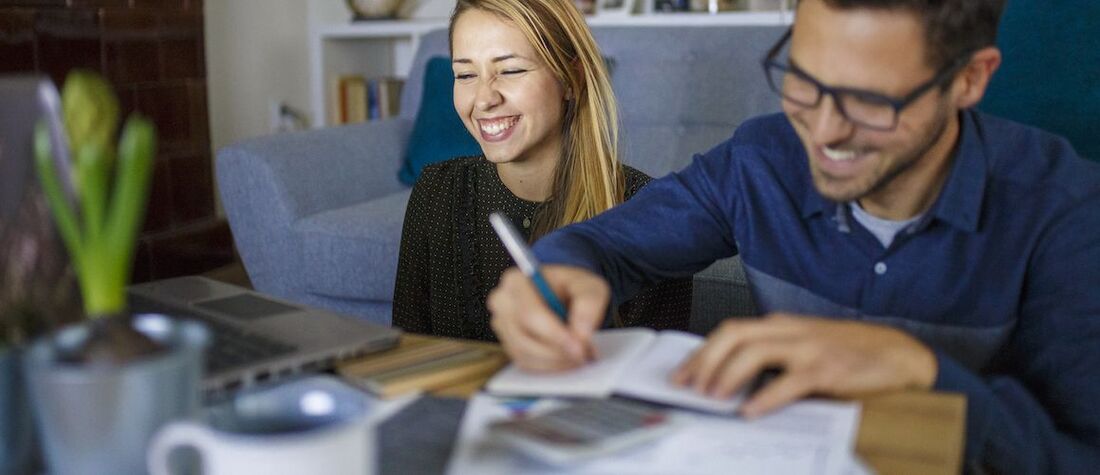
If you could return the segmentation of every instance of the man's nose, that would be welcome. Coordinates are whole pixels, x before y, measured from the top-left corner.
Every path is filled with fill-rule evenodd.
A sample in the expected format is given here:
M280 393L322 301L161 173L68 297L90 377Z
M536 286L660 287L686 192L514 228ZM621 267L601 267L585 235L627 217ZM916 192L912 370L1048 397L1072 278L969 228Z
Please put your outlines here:
M842 113L834 96L826 94L821 100L817 107L810 111L812 117L809 122L811 135L815 143L822 144L831 144L841 142L851 137L855 127L853 123Z

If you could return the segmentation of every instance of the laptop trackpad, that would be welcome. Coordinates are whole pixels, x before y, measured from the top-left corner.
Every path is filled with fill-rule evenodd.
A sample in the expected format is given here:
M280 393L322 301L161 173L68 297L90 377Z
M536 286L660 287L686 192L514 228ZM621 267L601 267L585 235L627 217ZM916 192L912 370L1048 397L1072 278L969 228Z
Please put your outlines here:
M196 303L196 307L211 311L240 320L254 320L292 312L299 310L298 308L249 294L240 294L235 296Z

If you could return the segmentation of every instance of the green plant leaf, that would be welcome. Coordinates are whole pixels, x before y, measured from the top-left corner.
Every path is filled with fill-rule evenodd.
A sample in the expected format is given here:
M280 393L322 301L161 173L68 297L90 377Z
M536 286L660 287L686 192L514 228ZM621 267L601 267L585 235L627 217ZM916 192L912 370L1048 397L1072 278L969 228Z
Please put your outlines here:
M144 217L156 148L156 130L152 122L137 114L133 114L126 122L119 144L118 161L108 220L108 241L119 247L116 253L125 281L128 281L137 235Z
M101 238L102 230L105 224L105 215L107 206L110 165L107 152L97 143L91 142L84 144L82 148L76 151L77 157L77 176L82 186L80 190L80 199L83 222L83 235L86 242L93 242Z

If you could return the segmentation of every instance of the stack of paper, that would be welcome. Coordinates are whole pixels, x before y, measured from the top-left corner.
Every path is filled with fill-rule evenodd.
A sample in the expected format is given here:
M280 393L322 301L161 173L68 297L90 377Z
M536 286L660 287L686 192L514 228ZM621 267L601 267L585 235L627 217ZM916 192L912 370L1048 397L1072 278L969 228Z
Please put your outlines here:
M695 412L676 411L676 416L690 420L678 430L653 443L566 469L545 465L499 444L489 434L488 427L492 422L517 416L508 399L481 394L472 398L467 408L448 469L449 474L537 474L548 473L597 474L621 473L638 474L810 474L833 475L847 473L851 469L854 438L858 424L859 406L854 403L807 401L797 403L773 414L750 422L733 416L706 415ZM546 399L538 402L526 413L536 414L563 404L561 400Z

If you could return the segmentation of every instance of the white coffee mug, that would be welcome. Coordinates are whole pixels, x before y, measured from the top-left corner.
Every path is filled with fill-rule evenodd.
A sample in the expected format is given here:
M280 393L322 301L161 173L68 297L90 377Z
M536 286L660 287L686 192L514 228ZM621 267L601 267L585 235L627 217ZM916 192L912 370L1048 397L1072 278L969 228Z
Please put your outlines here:
M169 456L178 449L191 447L199 454L203 474L251 474L279 475L304 474L361 475L374 473L375 453L372 428L363 396L331 377L321 376L239 397L220 411L212 411L206 424L180 420L169 424L160 430L150 445L148 456L148 468L153 475L168 475L172 473Z

